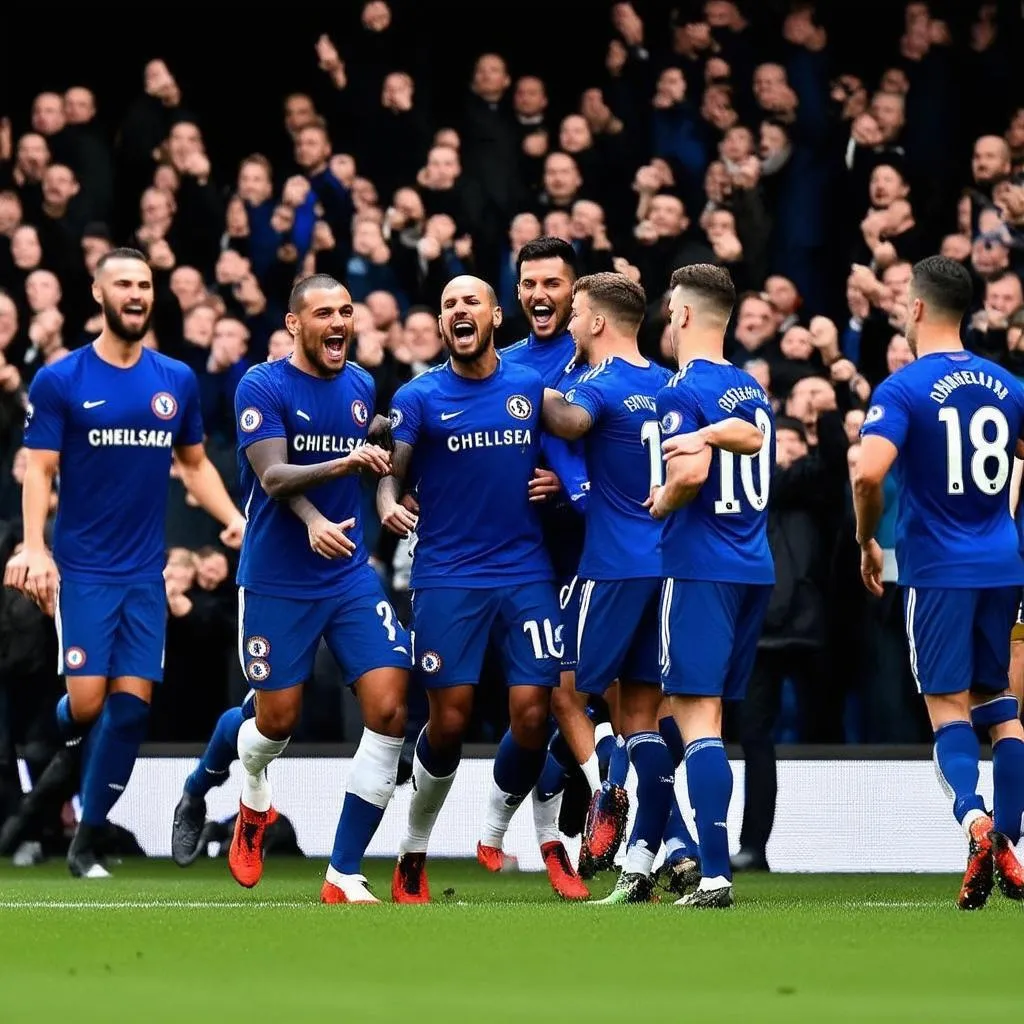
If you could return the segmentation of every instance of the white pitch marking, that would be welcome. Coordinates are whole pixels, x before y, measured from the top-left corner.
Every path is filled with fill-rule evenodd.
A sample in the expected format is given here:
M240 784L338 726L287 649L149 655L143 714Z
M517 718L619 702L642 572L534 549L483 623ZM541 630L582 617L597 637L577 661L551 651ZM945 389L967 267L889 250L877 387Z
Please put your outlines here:
M100 909L104 910L121 909L231 909L239 908L274 909L293 909L319 905L313 901L301 902L297 901L289 902L256 901L250 902L232 901L39 901L25 900L27 901L0 901L0 910L37 909Z

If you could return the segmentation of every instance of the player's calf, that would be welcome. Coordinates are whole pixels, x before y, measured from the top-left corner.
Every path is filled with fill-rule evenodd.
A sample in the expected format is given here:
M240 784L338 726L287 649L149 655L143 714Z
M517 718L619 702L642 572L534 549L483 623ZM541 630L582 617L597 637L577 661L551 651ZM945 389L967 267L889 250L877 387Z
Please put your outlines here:
M493 777L483 827L478 845L478 861L493 872L512 868L514 859L505 855L502 849L504 839L514 813L537 783L547 755L546 745L533 749L520 745L510 728L500 742L493 765Z

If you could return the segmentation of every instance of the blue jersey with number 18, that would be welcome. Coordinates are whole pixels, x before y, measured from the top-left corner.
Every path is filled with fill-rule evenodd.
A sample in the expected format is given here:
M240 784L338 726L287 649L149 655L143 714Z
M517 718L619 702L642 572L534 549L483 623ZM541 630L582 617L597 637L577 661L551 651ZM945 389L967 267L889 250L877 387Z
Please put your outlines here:
M756 425L765 435L765 442L757 456L740 456L713 448L708 478L692 501L666 518L661 538L662 572L665 578L729 583L774 584L774 565L767 537L767 507L775 457L774 418L769 400L753 377L732 365L697 358L684 366L657 395L657 409L663 440L736 416Z
M885 380L876 390L861 435L886 437L899 451L893 470L901 494L896 529L896 551L900 584L908 587L958 589L991 588L1024 584L1024 566L1019 553L1019 537L1007 503L1015 448L1024 427L1024 389L1008 371L969 352L957 351L925 355Z

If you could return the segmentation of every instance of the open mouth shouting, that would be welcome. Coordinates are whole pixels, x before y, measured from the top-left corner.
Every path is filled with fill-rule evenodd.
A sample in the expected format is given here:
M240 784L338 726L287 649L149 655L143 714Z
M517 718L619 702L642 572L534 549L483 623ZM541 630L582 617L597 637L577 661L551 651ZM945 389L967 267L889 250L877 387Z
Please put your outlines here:
M452 336L454 342L468 343L474 340L477 332L475 322L470 318L466 317L454 321L451 328Z
M530 307L530 312L533 323L534 332L539 335L549 332L554 327L555 309L552 304L544 302L539 302Z
M333 365L339 365L344 363L346 356L346 336L342 333L328 335L324 340L323 345L326 358L329 363Z

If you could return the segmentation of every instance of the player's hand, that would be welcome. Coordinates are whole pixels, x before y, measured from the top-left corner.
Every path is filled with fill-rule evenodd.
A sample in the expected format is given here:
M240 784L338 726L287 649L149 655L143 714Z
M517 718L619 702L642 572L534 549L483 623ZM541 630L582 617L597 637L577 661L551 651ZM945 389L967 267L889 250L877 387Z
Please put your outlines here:
M355 544L345 533L356 525L355 517L339 523L334 523L321 516L310 523L308 527L308 536L311 549L316 553L327 559L342 557L351 558L356 548Z
M883 586L881 578L883 567L883 556L881 546L873 539L861 547L861 575L865 586L870 593L880 598L883 594Z
M374 444L364 444L343 459L346 473L355 473L365 471L369 471L381 476L385 476L391 472L391 460L390 453Z
M35 551L25 548L8 561L4 575L4 584L18 590L35 602L46 615L53 616L54 612L58 574L56 566L50 554L46 551Z
M230 549L235 550L240 549L247 523L245 516L240 513L220 532L219 536L220 542Z
M547 469L535 468L533 476L528 485L529 501L534 503L544 501L558 494L562 487L561 481L553 471Z
M408 537L416 528L418 520L417 516L401 503L396 503L385 509L380 518L382 526L402 538Z
M662 443L662 450L664 462L679 456L699 454L708 445L702 430L699 430L678 435L668 439Z
M662 490L662 486L655 486L651 488L648 498L644 503L643 507L649 510L651 517L657 520L664 519L667 514L659 508L657 502Z

